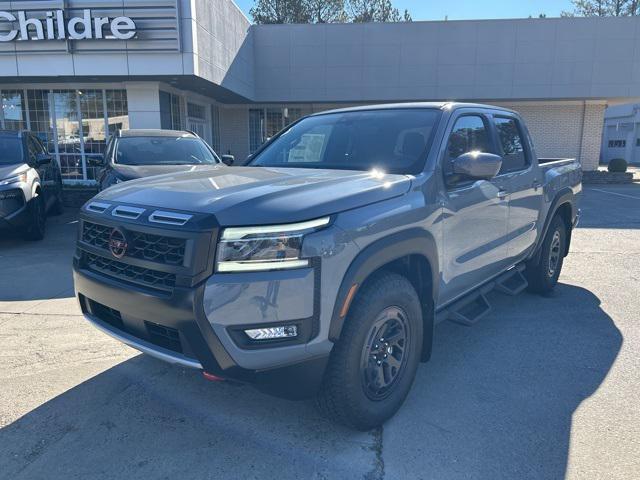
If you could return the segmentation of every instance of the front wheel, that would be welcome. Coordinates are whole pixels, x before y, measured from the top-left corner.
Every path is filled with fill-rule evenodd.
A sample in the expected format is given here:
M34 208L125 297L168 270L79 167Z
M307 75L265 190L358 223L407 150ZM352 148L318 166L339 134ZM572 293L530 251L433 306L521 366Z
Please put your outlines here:
M46 229L46 208L43 195L38 195L32 199L29 205L30 215L29 223L26 227L24 233L26 239L34 241L42 240L44 238Z
M537 261L528 263L524 272L531 292L543 294L548 293L556 286L563 265L563 261L566 253L566 237L567 233L565 224L561 217L556 215L552 220L542 245Z
M318 399L318 405L322 413L341 424L363 431L378 427L395 414L403 403L412 385L421 355L423 332L423 321L419 298L411 283L403 276L393 273L382 273L367 281L355 299L345 323L340 339L333 349Z

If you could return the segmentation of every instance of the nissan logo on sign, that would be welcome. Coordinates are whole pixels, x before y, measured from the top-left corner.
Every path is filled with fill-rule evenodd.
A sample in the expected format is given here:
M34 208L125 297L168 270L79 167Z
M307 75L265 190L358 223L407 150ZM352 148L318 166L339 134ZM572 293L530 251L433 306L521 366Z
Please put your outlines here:
M4 22L18 23L17 28L10 29L8 33L0 34L0 42L50 40L83 40L88 39L127 40L132 39L136 34L136 24L131 18L123 16L113 18L96 16L92 18L91 9L84 9L81 17L66 18L64 10L46 11L43 19L39 18L28 18L25 11L18 11L13 13L6 11L0 11L0 25Z
M109 249L113 256L119 259L123 258L127 252L128 244L126 237L123 231L118 228L114 228L110 234L108 245Z

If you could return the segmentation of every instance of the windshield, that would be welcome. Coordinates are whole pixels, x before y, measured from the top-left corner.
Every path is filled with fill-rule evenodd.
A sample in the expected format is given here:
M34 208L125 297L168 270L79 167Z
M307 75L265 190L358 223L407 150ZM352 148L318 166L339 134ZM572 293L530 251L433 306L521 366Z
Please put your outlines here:
M218 163L216 156L201 139L190 137L125 137L118 140L114 161L118 164L127 165L187 165L214 164Z
M255 166L341 169L356 170L370 170L376 168L389 173L417 173L422 170L427 153L430 147L433 133L441 114L438 109L386 109L337 113L314 116L303 119L284 132L263 150L258 152L249 164Z
M16 137L6 137L0 136L0 163L5 165L9 164L24 163L22 148L22 140Z

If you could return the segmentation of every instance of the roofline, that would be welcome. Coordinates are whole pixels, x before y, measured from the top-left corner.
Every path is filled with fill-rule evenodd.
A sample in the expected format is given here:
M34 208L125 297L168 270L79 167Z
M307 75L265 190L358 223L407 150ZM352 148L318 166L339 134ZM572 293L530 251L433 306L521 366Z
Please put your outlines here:
M365 105L335 109L314 113L308 116L319 116L329 114L365 111L400 109L428 109L451 110L457 110L463 108L468 108L496 110L512 113L518 113L513 110L503 107L486 104L458 102L406 102L402 103L392 103Z

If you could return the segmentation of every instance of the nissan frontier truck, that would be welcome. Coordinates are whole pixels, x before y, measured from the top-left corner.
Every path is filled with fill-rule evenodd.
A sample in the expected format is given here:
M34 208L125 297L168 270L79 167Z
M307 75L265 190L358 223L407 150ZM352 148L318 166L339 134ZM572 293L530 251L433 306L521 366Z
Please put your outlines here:
M445 319L472 326L491 310L489 290L515 295L525 290L545 294L555 287L579 216L578 201L581 194L581 167L577 159L539 159L523 119L514 111L485 105L457 103L413 103L347 108L310 115L283 129L250 157L245 166L214 165L196 171L163 175L118 184L101 192L82 208L74 264L75 289L85 318L99 329L138 350L168 362L202 371L209 379L234 379L288 398L316 397L320 410L333 419L361 431L381 425L400 408L413 383L419 363L430 359L436 323Z

